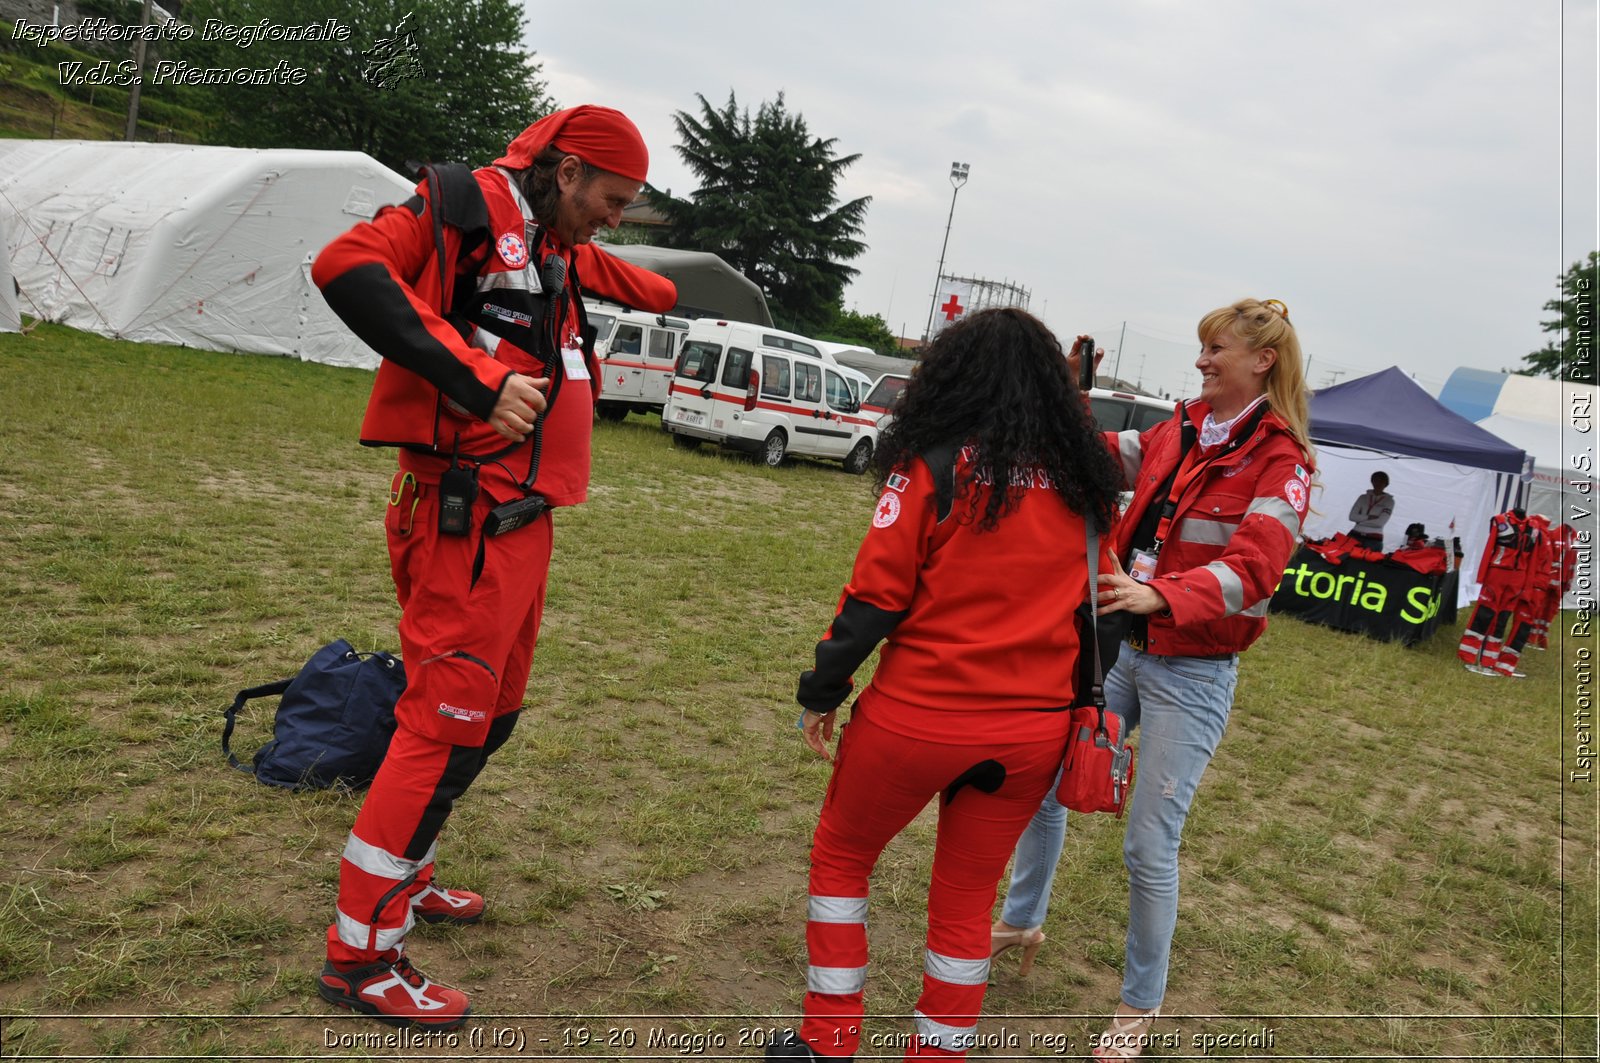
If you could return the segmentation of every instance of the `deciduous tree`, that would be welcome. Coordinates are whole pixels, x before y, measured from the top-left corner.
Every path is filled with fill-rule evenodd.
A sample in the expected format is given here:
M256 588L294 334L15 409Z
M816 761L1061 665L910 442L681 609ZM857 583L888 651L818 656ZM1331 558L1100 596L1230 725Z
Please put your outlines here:
M362 150L398 170L408 161L458 161L480 166L498 156L508 141L530 123L555 108L532 54L522 47L523 9L512 0L351 0L334 6L307 0L194 0L184 7L184 20L200 31L211 18L229 26L301 26L335 18L352 29L348 41L258 39L241 48L242 37L204 40L201 31L180 46L178 57L196 68L273 68L280 62L307 75L300 85L224 84L195 87L219 103L224 113L219 135L222 142L242 146Z

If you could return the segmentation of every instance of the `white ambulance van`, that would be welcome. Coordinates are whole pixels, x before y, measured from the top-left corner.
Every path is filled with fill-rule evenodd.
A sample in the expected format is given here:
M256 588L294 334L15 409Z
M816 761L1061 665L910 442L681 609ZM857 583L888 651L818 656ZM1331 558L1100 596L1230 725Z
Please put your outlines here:
M620 422L630 411L635 413L661 412L665 403L682 337L689 327L688 319L636 311L611 304L586 302L586 314L590 323L599 329L596 351L600 366L601 391L596 406L598 417Z
M842 461L846 471L858 475L866 470L877 441L876 419L863 415L844 372L814 342L794 334L754 324L704 319L692 322L683 340L662 423L677 444L690 449L705 441L749 453L769 466L778 467L789 453Z

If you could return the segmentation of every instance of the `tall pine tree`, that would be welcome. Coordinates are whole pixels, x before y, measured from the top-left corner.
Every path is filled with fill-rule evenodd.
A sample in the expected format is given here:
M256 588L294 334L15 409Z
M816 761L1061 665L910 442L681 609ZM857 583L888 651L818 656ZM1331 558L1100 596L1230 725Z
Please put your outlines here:
M673 118L682 142L674 148L702 183L688 198L677 198L651 188L650 203L670 221L667 239L676 248L714 252L761 287L777 324L807 333L831 322L846 284L859 272L845 264L867 250L860 236L870 196L839 204L837 186L842 174L860 155L836 156L836 140L811 137L803 116L788 111L781 92L775 101L763 102L754 114L740 109L732 91L725 106L717 111L699 93L700 116L678 111Z

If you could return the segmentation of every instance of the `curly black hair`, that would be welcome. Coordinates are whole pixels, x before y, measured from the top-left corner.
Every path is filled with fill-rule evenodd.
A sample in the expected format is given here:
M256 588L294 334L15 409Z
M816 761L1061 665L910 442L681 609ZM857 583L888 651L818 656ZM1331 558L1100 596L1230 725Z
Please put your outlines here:
M1013 473L1042 468L1067 506L1093 521L1102 534L1109 529L1122 487L1122 471L1095 426L1057 338L1039 319L1018 308L997 308L978 312L943 330L932 343L894 405L894 419L881 438L872 460L879 492L890 476L918 455L943 444L975 446L975 461L957 482L957 497L967 497L979 530L992 530L1020 501L1023 489L1013 485ZM978 495L967 488L976 480L1008 487L989 492L983 514L978 514Z

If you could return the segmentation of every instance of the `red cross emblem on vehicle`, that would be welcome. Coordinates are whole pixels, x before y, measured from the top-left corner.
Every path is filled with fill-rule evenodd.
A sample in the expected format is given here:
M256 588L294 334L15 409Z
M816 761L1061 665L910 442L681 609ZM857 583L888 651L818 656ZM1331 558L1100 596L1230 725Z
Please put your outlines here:
M625 374L619 374L616 380L617 386L621 387L625 381Z

